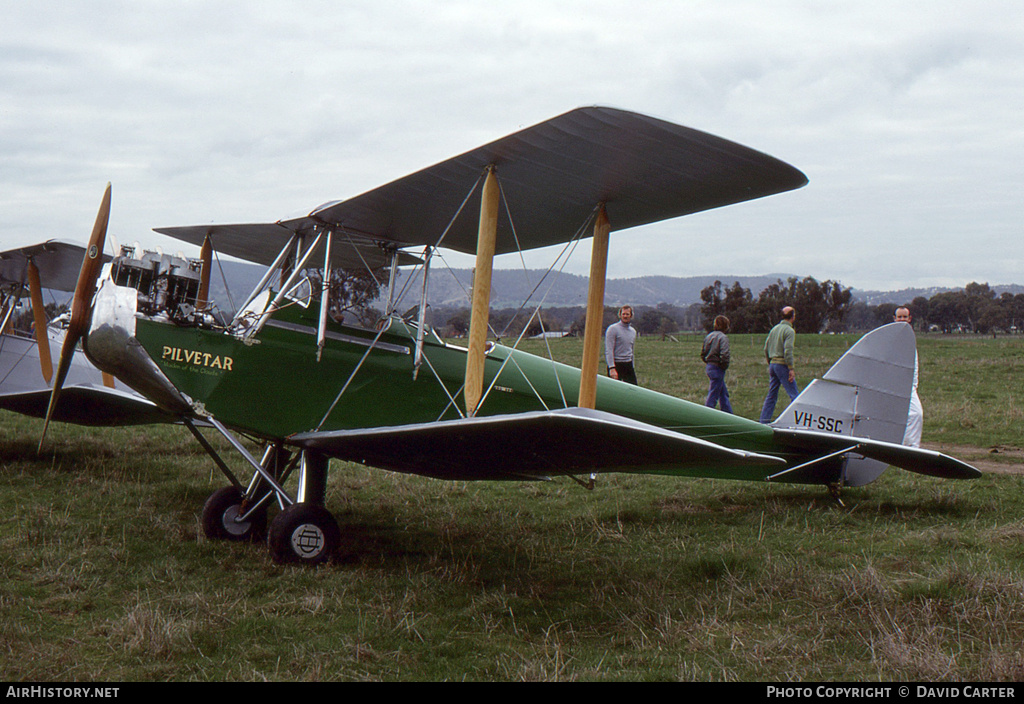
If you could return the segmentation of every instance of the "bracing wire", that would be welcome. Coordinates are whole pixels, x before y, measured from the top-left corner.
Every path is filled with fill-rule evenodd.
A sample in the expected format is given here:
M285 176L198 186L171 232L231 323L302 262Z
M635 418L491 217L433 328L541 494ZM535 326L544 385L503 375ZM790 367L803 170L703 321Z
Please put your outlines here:
M470 189L438 239L433 246L431 250L436 251L441 245L453 225L458 218L468 202L470 198L477 189L486 173L484 170ZM417 265L403 284L401 290L395 298L395 306L401 300L419 271L426 263Z
M320 429L340 401L345 392L360 370L363 364L376 345L387 328L383 325L353 370L322 418L316 429ZM481 175L471 188L435 244L434 249L441 244L479 184L482 177ZM411 275L406 281L401 291L395 300L400 300L415 276ZM420 304L425 306L425 300ZM428 366L433 369L428 360ZM451 394L447 394L451 400ZM417 265L417 269L422 265ZM424 270L426 262L424 262Z

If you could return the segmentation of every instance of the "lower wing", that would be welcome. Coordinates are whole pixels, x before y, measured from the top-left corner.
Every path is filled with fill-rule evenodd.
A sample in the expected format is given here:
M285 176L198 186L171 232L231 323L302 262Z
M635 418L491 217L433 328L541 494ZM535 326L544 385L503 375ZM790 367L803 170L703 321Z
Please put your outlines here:
M162 411L154 404L138 395L102 386L86 385L64 387L52 420L91 426L120 426L175 422L180 420ZM43 389L0 392L0 408L27 415L41 418L45 417L51 393L50 388Z
M661 473L684 468L708 468L723 464L783 468L785 461L772 456L733 449L609 413L576 408L548 411L481 417L402 426L296 434L288 439L296 444L334 457L395 471L449 479L536 479L548 476L612 472Z

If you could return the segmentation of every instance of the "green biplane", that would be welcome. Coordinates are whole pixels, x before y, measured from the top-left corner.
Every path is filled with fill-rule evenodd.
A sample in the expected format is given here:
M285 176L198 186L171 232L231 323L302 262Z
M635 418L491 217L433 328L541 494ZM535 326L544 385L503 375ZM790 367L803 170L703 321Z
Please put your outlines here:
M127 250L107 266L93 295L111 199L108 185L87 254L48 412L60 402L62 376L79 336L90 359L187 425L231 483L211 496L203 509L203 529L212 539L247 540L267 533L270 508L279 505L269 525L269 547L277 562L319 563L332 557L342 537L324 503L330 457L392 470L448 479L528 480L618 472L820 484L833 488L866 484L891 465L938 477L973 478L977 470L949 456L899 445L907 417L915 355L914 335L907 324L887 325L859 340L823 379L813 382L773 425L765 425L601 376L597 371L609 233L805 186L805 174L777 159L717 137L635 113L598 107L574 110L355 197L322 205L303 217L267 223L161 228L156 231L202 246L200 281L178 277L167 262L143 261ZM585 239L592 238L590 292L581 369L487 341L490 274L494 255ZM476 255L470 331L465 347L444 341L425 323L426 271L418 318L397 316L394 289L398 267L414 262L426 270L439 247ZM390 272L387 316L371 329L334 322L323 289L302 274L356 265ZM214 316L208 300L210 252L215 251L268 265L265 278L230 320ZM221 432L253 471L249 482L239 480L196 425L200 422ZM265 449L257 459L237 437L259 438Z

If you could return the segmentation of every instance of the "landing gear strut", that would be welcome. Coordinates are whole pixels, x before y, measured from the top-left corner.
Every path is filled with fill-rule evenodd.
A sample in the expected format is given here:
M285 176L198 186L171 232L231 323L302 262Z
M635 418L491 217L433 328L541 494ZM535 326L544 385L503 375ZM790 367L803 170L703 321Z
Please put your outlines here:
M259 463L223 426L211 420L211 424L222 433L255 471L247 487L243 486L196 428L190 425L190 429L232 484L210 495L202 512L203 533L210 539L234 541L260 540L267 535L271 555L275 562L285 564L317 565L332 560L341 544L341 532L335 519L324 506L329 459L325 455L305 450L292 452L278 442L269 443ZM294 498L285 491L283 485L298 466L298 484ZM267 530L268 506L275 502L282 510L270 521L269 534Z

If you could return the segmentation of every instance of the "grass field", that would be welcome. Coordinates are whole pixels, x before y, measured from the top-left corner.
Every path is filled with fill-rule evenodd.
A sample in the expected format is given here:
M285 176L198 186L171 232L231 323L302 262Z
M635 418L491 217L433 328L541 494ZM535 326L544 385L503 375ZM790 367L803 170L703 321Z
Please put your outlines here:
M275 566L263 546L211 542L202 537L198 516L204 499L224 482L185 430L179 428L91 429L55 424L42 457L35 454L41 422L0 412L0 676L7 680L59 681L214 680L1022 680L1024 674L1024 501L1021 447L1022 340L920 336L919 342L926 442L983 467L985 477L969 482L940 481L890 469L873 485L844 492L845 509L834 504L822 488L627 476L603 476L593 492L568 481L500 484L441 482L333 462L328 504L355 546L352 559L315 570ZM636 350L642 384L700 402L707 388L698 354L700 336L674 342L641 339ZM766 386L759 338L735 337L728 381L737 413L755 418ZM843 336L797 337L799 384L821 374L856 338ZM552 341L555 357L577 364L578 341Z

